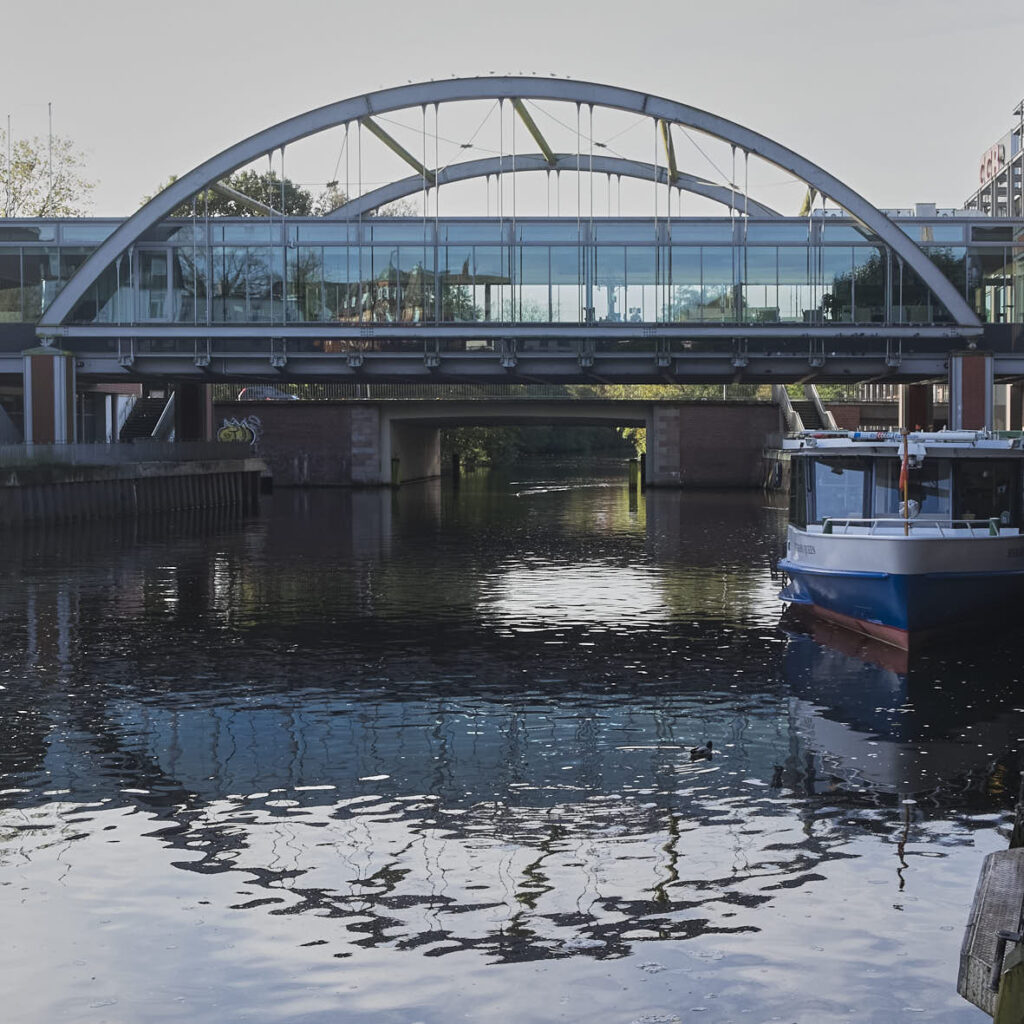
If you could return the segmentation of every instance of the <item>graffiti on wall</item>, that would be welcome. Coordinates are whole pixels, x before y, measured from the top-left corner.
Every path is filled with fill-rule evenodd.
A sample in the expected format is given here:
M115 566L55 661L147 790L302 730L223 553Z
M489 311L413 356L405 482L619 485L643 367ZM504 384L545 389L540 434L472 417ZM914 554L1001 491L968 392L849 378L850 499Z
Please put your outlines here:
M244 443L255 446L262 434L262 423L260 418L254 414L241 419L234 417L224 419L217 432L217 440L223 442Z

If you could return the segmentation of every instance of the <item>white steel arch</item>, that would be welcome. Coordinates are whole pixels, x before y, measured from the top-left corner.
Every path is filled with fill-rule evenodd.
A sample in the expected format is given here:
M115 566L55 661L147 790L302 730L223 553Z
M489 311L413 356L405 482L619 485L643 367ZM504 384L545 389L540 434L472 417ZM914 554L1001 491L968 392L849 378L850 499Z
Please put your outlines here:
M750 198L743 193L690 174L679 172L669 181L670 173L667 168L625 158L597 155L581 158L576 154L555 154L553 163L541 154L517 154L513 163L509 158L491 157L453 164L436 172L435 181L439 185L508 173L535 172L575 172L581 169L577 161L586 160L586 170L602 174L634 178L664 184L711 199L740 213L746 212L755 217L775 218L782 216L779 212ZM352 220L386 204L422 192L424 185L423 175L416 174L377 188L354 199L326 215L325 219Z
M963 335L981 334L981 323L960 293L913 241L866 199L817 165L775 141L727 119L669 99L607 85L565 79L512 76L488 76L412 84L358 96L308 111L267 128L228 148L186 173L149 201L112 233L79 268L39 321L37 332L44 340L54 337L84 294L108 265L146 232L192 196L260 156L291 143L342 124L403 109L470 100L548 100L615 109L646 116L654 120L686 126L725 141L787 171L832 200L867 227L909 266L947 309Z

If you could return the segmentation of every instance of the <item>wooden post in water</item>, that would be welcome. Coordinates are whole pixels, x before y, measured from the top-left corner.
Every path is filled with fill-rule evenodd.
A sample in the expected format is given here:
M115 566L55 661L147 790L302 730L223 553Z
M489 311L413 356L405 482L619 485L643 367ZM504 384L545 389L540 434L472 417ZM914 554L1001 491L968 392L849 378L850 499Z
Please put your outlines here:
M639 460L635 458L629 459L629 490L632 494L637 491L639 486Z
M391 486L397 488L400 484L400 458L396 456L391 458Z
M646 490L646 452L642 452L639 457L639 481L641 493Z

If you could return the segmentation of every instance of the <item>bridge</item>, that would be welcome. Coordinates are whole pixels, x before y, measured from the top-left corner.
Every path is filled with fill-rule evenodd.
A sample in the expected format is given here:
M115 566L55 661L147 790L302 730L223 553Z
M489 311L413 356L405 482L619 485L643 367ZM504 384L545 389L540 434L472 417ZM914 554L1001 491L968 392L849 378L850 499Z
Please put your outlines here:
M39 439L68 439L75 382L173 382L180 394L179 418L202 405L194 386L225 381L354 381L630 383L952 382L951 426L991 423L991 385L1024 377L1019 220L927 207L884 213L822 167L756 131L676 101L601 84L532 77L486 77L413 84L355 97L300 114L236 143L178 178L126 220L5 221L0 231L0 383L23 389L27 421ZM343 139L346 201L313 217L287 213L284 155L305 140L332 132ZM498 150L463 160L478 144L447 139L441 117L458 108L498 119ZM278 160L281 201L246 195L226 183L232 172ZM805 209L788 217L754 191L768 169L806 190ZM475 180L488 186L483 214L448 214L448 192ZM404 170L384 181L364 179L363 153L373 145ZM541 214L517 200L517 181L544 175L547 209ZM208 210L212 194L226 195L255 216L216 217ZM621 209L622 182L636 182L645 212ZM419 215L382 216L388 203L420 200ZM701 174L682 169L683 146L708 158ZM647 139L646 155L620 153L617 138ZM628 121L618 134L602 127L604 117ZM696 211L682 216L684 198Z

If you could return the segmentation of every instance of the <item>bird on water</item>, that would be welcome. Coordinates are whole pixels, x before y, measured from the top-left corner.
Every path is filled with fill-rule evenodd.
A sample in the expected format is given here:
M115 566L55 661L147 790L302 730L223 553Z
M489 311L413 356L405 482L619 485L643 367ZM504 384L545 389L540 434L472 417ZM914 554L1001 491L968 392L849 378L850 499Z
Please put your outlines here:
M708 740L705 746L694 747L690 749L690 760L695 761L707 759L710 760L713 756L713 746L712 741Z

